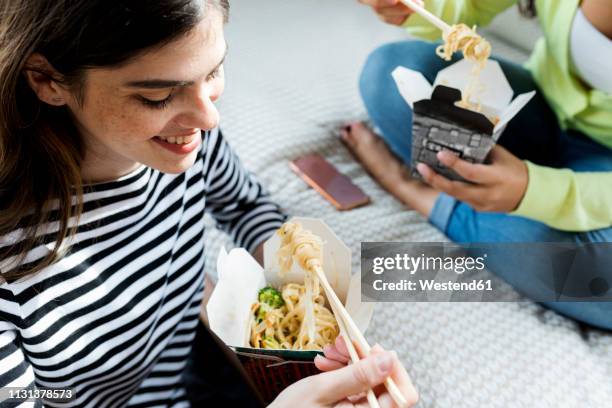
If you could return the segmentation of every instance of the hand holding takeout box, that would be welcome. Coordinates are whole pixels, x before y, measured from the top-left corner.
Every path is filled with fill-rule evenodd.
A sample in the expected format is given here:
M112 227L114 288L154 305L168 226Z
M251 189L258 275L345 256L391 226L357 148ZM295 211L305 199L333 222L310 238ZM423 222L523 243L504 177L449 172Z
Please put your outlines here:
M396 68L392 74L401 95L413 110L413 128L411 161L412 175L417 178L422 178L416 170L416 163L425 163L447 178L464 181L460 176L440 163L435 155L440 151L446 150L471 163L483 163L507 125L514 117L531 99L536 91L520 94L512 101L513 91L498 63L492 60L488 62L480 74L480 82L484 88L478 93L472 96L471 102L482 106L481 113L457 106L456 102L460 101L462 94L469 85L472 63L464 59L440 71L432 87L420 72L403 67Z

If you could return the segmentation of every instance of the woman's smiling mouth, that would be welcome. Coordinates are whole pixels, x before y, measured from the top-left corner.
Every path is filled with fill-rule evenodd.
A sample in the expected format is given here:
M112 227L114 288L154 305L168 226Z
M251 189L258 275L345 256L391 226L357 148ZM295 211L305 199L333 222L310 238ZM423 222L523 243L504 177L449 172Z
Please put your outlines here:
M188 133L179 134L171 136L163 136L159 135L154 137L161 139L161 140L171 144L187 144L191 143L195 137L200 135L200 129L195 130Z
M200 136L201 132L199 129L189 134L176 136L155 136L152 140L161 147L174 153L183 155L190 153L197 148L198 148L201 142L201 138Z

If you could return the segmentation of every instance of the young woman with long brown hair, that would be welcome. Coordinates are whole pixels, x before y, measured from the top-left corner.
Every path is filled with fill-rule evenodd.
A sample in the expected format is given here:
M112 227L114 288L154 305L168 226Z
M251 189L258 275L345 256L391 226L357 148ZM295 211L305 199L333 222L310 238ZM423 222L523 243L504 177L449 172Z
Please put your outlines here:
M227 52L223 31L230 7L227 0L104 1L100 0L5 0L0 3L0 349L0 386L5 390L21 390L20 397L34 396L36 404L63 405L33 391L37 388L71 389L73 398L65 406L188 406L195 396L187 393L182 374L192 349L202 347L195 338L204 283L204 217L207 213L241 246L255 253L285 218L257 180L244 169L218 129L219 115L214 104L224 89L223 63ZM274 405L305 404L314 408L351 404L346 398L382 383L387 375L394 376L411 402L416 397L408 376L394 355L379 348L361 363L342 368L346 353L334 348L333 359L317 358L318 367L331 371L302 381L285 390ZM384 392L379 395L383 406L393 406ZM0 403L18 405L18 400L3 401L7 393L0 395Z

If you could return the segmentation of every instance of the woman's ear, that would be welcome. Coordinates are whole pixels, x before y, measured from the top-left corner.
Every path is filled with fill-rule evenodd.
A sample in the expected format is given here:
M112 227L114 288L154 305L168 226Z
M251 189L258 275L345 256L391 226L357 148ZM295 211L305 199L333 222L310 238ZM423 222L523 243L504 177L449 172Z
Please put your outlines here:
M58 83L56 78L62 77L52 66L44 56L38 53L34 53L27 60L24 70L24 74L29 85L41 101L54 106L62 106L66 104L68 92Z

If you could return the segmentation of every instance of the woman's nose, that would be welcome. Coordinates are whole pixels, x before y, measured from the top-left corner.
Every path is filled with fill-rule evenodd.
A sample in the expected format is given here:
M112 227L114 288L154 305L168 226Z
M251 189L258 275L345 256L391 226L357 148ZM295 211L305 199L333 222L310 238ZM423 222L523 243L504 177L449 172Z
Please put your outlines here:
M214 103L218 98L220 94L216 88L206 85L204 85L194 93L192 104L188 117L184 117L181 123L189 127L198 128L206 130L212 129L218 126L220 118L218 110Z

